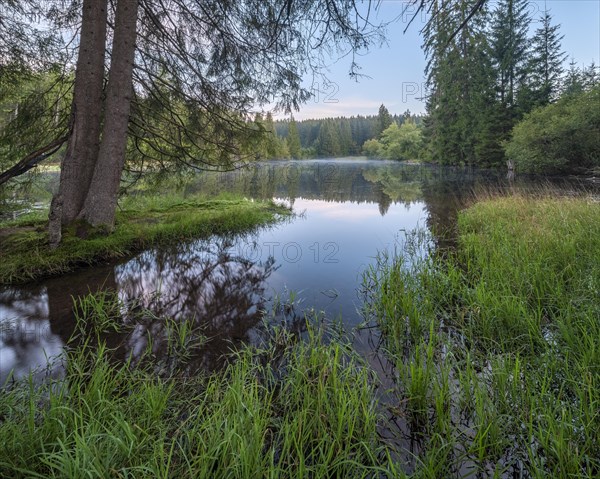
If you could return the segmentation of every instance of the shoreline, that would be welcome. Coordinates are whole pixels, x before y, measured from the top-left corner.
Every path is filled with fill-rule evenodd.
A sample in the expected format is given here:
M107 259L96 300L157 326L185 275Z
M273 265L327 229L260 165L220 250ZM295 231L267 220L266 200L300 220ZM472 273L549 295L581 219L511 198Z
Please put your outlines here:
M187 199L157 196L128 199L122 210L118 211L114 231L108 235L96 234L84 240L77 237L73 231L65 231L61 245L53 251L48 246L47 220L39 214L0 224L0 287L25 283L70 272L102 262L132 255L148 248L194 239L202 239L213 235L242 234L259 227L274 224L280 218L291 214L290 210L273 202L261 202L238 198L225 197L212 199Z

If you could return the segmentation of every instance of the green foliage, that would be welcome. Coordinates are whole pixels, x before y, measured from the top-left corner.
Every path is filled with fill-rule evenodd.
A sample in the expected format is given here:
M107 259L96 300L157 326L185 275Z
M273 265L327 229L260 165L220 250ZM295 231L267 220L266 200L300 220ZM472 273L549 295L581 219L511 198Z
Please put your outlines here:
M398 160L414 160L419 158L422 144L421 131L412 121L406 121L400 126L396 123L392 123L389 127L382 132L380 142L382 146L380 154L387 159Z
M243 233L263 224L275 222L281 214L286 214L287 210L268 202L252 202L235 198L224 197L208 200L196 197L185 198L180 195L164 196L144 195L129 198L118 213L115 231L108 236L100 233L93 233L85 239L79 238L74 231L67 231L60 246L52 251L49 247L45 219L38 217L28 221L19 220L14 224L6 223L0 226L0 236L2 243L0 254L0 284L16 283L64 273L82 266L129 255L152 245L166 244L218 234Z
M527 35L531 19L528 9L528 0L500 0L494 12L491 24L491 32L490 51L496 75L496 80L500 103L516 114L518 90L525 80L527 73L528 39Z
M382 104L379 108L377 117L376 132L375 137L379 137L386 129L392 125L393 119L385 105Z
M126 157L129 169L136 171L141 175L161 171L169 172L190 169L190 165L207 169L214 169L232 167L237 160L254 160L261 151L267 133L261 117L256 118L252 121L239 112L227 108L215 107L210 113L196 103L189 101L185 94L171 91L170 83L175 80L164 72L157 83L132 105L132 121L129 128L129 137Z
M514 162L519 171L539 173L559 173L573 171L583 171L587 169L600 167L600 85L587 92L563 97L556 103L535 110L525 117L513 130L511 139L505 145L507 157Z
M484 8L450 41L451 35L467 16L476 2L467 0L455 3L448 9L438 7L433 19L424 29L425 40L424 47L428 60L426 75L430 92L427 103L428 117L425 124L426 159L442 164L466 164L497 165L504 160L496 154L502 152L499 146L498 132L509 129L501 124L504 119L497 107L496 88L496 73L491 59L489 37L486 30L490 19L490 12Z
M575 95L580 94L592 88L600 83L600 67L593 62L587 67L583 68L578 67L574 60L572 58L564 79L563 90L563 95Z
M289 124L289 128L287 138L287 144L289 153L291 158L296 159L301 159L301 149L300 140L296 123L292 118Z
M433 19L424 29L425 42L424 47L428 58L427 79L431 92L427 104L428 116L424 132L427 159L442 164L468 164L489 167L503 166L506 159L503 146L515 124L535 107L547 105L558 98L561 86L566 94L581 92L588 88L597 73L594 65L585 76L573 63L563 87L562 82L562 66L565 56L561 49L560 25L553 25L551 16L547 10L542 13L539 27L532 38L527 37L531 20L527 0L500 0L492 11L485 5L450 42L450 36L462 22L476 2L472 0L461 0L446 8L438 7Z
M253 138L255 140L244 148L257 160L264 159L285 159L290 157L289 149L286 141L278 136L275 127L271 112L268 112L266 117L263 121L262 115L256 114L254 121L255 132Z
M354 1L338 0L328 4L318 1L287 2L283 9L274 2L252 0L242 3L233 1L207 0L201 3L189 0L158 1L150 0L139 10L136 34L136 60L131 78L135 93L129 118L127 153L118 163L141 175L163 171L230 168L249 159L272 157L301 157L301 147L294 137L289 145L289 155L284 144L271 134L271 125L253 121L253 111L274 101L276 109L289 113L311 98L312 92L302 84L302 75L311 70L316 78L321 77L326 62L321 50L362 52L383 39L383 26L370 22L360 27L362 16ZM0 90L24 74L40 75L54 67L64 75L64 84L69 91L71 73L77 57L85 65L89 52L79 50L82 19L82 2L57 0L1 0L0 5ZM23 156L39 149L47 140L63 137L71 114L47 116L47 102L39 95L32 95L39 102L27 114L17 115L19 121L27 122L27 128L14 128L22 136L5 145L15 151L0 151L8 160L8 165L0 164L0 170L13 165ZM116 23L111 13L107 26L106 49L112 51ZM100 66L95 78L107 77L108 70ZM102 105L87 102L86 109L102 110ZM357 75L358 64L351 62L350 75ZM0 133L11 134L2 123ZM181 38L194 38L193 42L183 42ZM51 117L60 120L53 123L46 120ZM112 1L110 6L115 7L120 1ZM27 133L27 142L21 141Z
M55 64L62 54L61 48L65 39L61 38L61 32L50 28L45 28L39 20L41 16L52 9L47 1L33 0L0 0L0 90L4 83L18 83L24 75L30 74L32 70L43 71ZM60 8L65 13L71 9L63 3Z
M0 82L0 171L3 171L33 151L42 147L66 133L68 126L69 112L72 96L71 92L72 78L65 78L62 74L52 69L42 72L24 72L10 82Z
M351 156L360 155L363 151L365 142L380 136L378 128L379 116L359 116L303 120L295 122L301 145L301 154L302 158ZM406 121L411 121L420 126L424 120L424 116L411 114L409 110L400 115L390 115L391 122L401 124ZM290 120L277 121L275 127L280 137L287 138L290 125ZM369 156L378 156L374 153Z
M380 158L384 156L382 150L382 145L377 139L371 139L366 141L363 145L363 152L366 156L371 157L375 157Z
M342 150L341 150L339 133L332 121L327 120L322 123L317 140L317 150L320 155L331 157L340 156Z
M528 68L529 80L529 88L531 92L533 105L538 106L547 105L558 97L563 70L562 65L567 55L561 49L561 41L563 37L559 32L560 25L552 25L552 16L546 10L541 17L541 26L537 29L532 41L531 55Z
M411 121L406 121L400 126L394 122L380 134L380 140L368 140L363 146L363 153L370 157L376 157L394 160L415 160L420 157L422 148L422 139L421 130L416 124Z
M144 355L144 362L133 367L128 362L116 365L109 349L93 336L85 339L82 345L73 344L67 353L65 378L38 386L27 382L16 384L0 396L0 441L3 445L0 469L1 477L100 478L117 477L204 478L247 478L350 477L360 479L385 474L386 455L378 439L377 419L371 373L363 361L339 335L325 337L324 327L308 322L307 341L298 342L285 330L273 329L261 349L249 347L233 354L226 369L209 375L157 375L161 361L153 358L150 348ZM105 309L118 312L114 321L120 321L119 308L105 300ZM94 321L85 312L80 319L84 322ZM92 296L83 299L82 303L97 302Z

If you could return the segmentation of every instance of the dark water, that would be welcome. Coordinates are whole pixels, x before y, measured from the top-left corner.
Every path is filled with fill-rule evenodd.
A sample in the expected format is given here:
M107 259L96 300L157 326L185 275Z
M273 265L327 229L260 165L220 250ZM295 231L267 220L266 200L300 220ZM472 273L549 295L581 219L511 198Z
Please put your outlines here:
M36 369L42 374L60 375L63 367L55 361L74 332L73 298L101 290L116 291L125 304L147 307L157 316L192 321L210 340L197 351L193 361L194 367L212 369L220 365L224 353L238 345L257 341L260 336L264 314L283 302L295 307L280 310L292 326L301 329L303 309L322 311L330 318L339 317L348 330L361 324L360 276L379 250L392 248L402 240L402 232L419 227L432 229L437 246L447 246L458 210L471 198L472 191L481 188L528 188L536 184L530 180L508 181L502 174L458 169L448 169L351 159L263 163L242 171L204 174L186 188L186 193L218 194L227 191L258 199L275 199L292 205L298 215L291 220L244 237L216 238L177 245L170 248L148 250L135 257L22 287L0 290L0 384L12 373L17 379ZM153 318L132 322L127 334L114 335L106 340L124 356L139 355L151 339L156 355L166 354L166 322ZM573 187L565 182L560 188ZM367 343L358 348L368 349Z

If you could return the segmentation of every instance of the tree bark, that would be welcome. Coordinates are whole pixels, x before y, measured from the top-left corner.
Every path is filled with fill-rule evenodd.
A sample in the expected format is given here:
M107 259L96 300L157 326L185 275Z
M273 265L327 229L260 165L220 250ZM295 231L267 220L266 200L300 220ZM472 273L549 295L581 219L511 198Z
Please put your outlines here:
M66 225L74 221L82 209L93 175L99 152L102 115L102 101L106 37L107 13L107 0L84 0L79 50L76 71L72 112L74 116L72 133L69 139L65 156L62 162L59 192L62 201L61 224Z
M118 0L115 21L115 30L107 91L105 117L99 154L91 184L80 217L94 227L105 226L109 229L113 228L119 187L125 159L130 108L133 94L132 77L137 29L138 0Z

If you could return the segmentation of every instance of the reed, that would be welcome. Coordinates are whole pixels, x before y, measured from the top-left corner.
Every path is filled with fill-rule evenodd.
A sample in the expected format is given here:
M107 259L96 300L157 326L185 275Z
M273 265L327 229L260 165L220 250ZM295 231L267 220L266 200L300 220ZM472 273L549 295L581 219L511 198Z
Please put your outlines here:
M133 366L127 362L117 364L95 330L82 328L77 342L68 351L65 376L61 380L35 385L32 380L16 384L0 393L0 443L4 446L0 462L0 477L104 478L108 477L219 478L373 477L385 471L385 452L377 437L378 412L375 406L372 374L345 338L310 320L306 341L298 342L283 328L276 329L260 349L249 347L235 353L225 370L214 374L187 376L157 374L151 356ZM80 301L79 320L85 326L98 317L98 307L101 303L105 312L119 310L108 298L88 296ZM173 347L180 351L187 347L192 331L185 324L172 328ZM185 362L186 356L180 353L179 360Z

